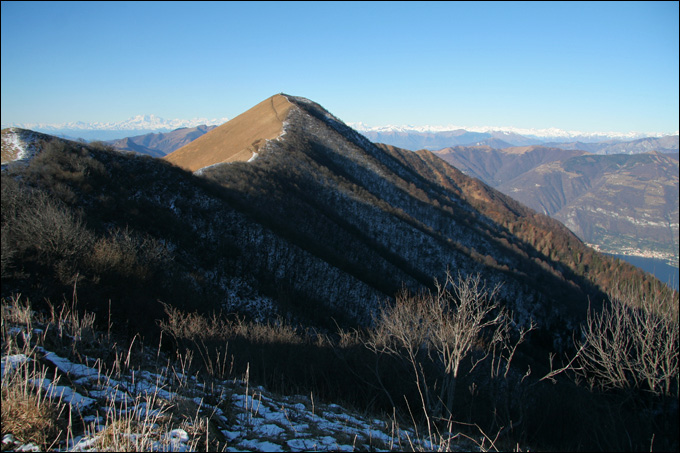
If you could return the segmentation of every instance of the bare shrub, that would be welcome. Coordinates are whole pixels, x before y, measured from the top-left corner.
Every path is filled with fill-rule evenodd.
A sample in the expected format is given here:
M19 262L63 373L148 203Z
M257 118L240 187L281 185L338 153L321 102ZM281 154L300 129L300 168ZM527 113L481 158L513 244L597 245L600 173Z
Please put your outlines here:
M242 319L238 319L232 324L233 334L249 340L253 343L258 344L272 344L277 343L290 345L303 343L303 338L294 327L280 320L264 323L247 322Z
M2 229L3 276L11 277L12 262L41 266L52 269L58 282L67 285L72 285L74 277L82 268L87 253L94 241L94 234L86 227L82 217L67 206L39 190L26 190L17 195L17 199L8 204L9 212L4 215ZM15 205L19 200L22 205ZM3 211L6 206L3 201ZM21 266L16 266L19 271Z
M598 314L589 309L586 323L581 327L582 339L575 342L578 350L577 364L574 369L589 382L591 386L601 390L622 389L639 389L659 395L678 396L678 342L680 337L677 314L677 300L673 302L673 295L660 289L643 291L639 288L619 284L618 289L610 294L610 303Z
M14 178L3 176L1 180L1 207L0 211L1 227L1 256L0 260L2 276L7 275L18 252L15 242L12 238L12 223L24 202L23 192L20 188L18 183Z
M580 386L586 392L582 405L576 408L579 417L574 417L574 424L580 424L583 429L578 435L581 442L592 443L597 448L611 450L650 448L676 450L678 445L677 402L679 384L678 353L679 330L678 321L678 294L659 282L657 286L642 285L632 281L620 282L614 285L600 311L589 309L580 330L581 336L574 340L576 351L560 369L553 369L551 356L551 371L541 379L558 383L556 376L564 373L574 380L576 392ZM559 417L564 420L564 414L560 411ZM561 389L570 389L566 383Z
M32 248L45 258L53 258L72 259L82 256L83 252L88 249L93 240L93 235L86 227L81 217L77 215L67 207L56 202L42 192L36 192L28 204L19 211L12 227L12 233L15 238L26 246Z
M3 225L2 230L0 237L0 272L3 277L8 274L11 268L14 261L14 257L17 255L17 251L11 242L9 238L10 234L7 232L8 228Z
M118 242L114 239L108 238L99 238L94 245L92 252L89 258L90 265L95 272L100 273L110 272L114 270L121 271L121 275L133 275L136 262L136 251L133 249L131 254L129 250L124 250Z
M87 262L91 269L98 274L107 273L114 273L122 277L140 280L148 279L158 267L169 260L169 253L166 247L154 238L134 234L129 228L116 228L106 237L100 238L94 242L91 253L88 257Z

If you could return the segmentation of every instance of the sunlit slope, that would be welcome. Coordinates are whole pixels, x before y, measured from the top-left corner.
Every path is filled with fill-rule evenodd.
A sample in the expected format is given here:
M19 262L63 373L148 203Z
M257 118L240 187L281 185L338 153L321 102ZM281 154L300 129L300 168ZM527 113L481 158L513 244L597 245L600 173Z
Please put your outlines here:
M39 143L42 141L49 141L55 138L55 137L30 130L13 127L11 128L2 129L1 134L1 160L3 165L15 161L28 161L41 150Z
M190 143L166 156L165 159L176 165L188 170L193 171L219 163L231 162L248 161L266 141L276 138L282 133L283 123L292 105L283 95L274 95L224 124L216 128Z

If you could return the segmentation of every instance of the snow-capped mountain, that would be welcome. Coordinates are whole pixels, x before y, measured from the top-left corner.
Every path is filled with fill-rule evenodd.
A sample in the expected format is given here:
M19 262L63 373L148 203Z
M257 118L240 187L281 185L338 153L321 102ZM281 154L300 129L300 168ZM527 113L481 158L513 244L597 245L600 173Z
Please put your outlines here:
M543 141L574 141L593 142L609 140L633 140L648 137L660 137L668 135L677 135L677 132L673 133L650 132L646 133L633 131L629 132L594 132L568 131L557 128L549 128L539 129L502 126L473 126L441 125L426 125L422 126L404 125L369 126L361 122L347 124L359 132L378 133L438 133L456 131L460 131L491 134L496 138L502 139L503 135L513 136L518 135Z
M591 143L605 141L627 141L651 137L663 137L669 135L678 135L677 130L673 133L649 132L587 132L550 128L540 129L503 126L413 125L396 125L370 126L362 122L346 123L374 141L380 141L383 136L396 134L403 135L463 135L467 133L467 137L475 137L470 141L462 140L466 143L448 143L444 146L475 144L478 141L492 138L507 141L510 145L521 146L551 142L575 142ZM136 116L119 122L85 122L81 121L58 123L17 123L3 124L2 128L14 127L68 137L78 137L88 139L113 140L129 136L129 130L140 134L154 132L166 132L181 128L190 128L202 125L222 125L230 118L219 118L165 119L153 114ZM394 143L385 139L385 143L403 147L405 143ZM425 146L426 149L436 149L436 147Z
M150 115L138 115L120 122L85 122L79 121L56 124L44 123L30 123L2 125L2 128L15 127L49 134L66 138L104 141L121 139L126 137L154 133L169 132L181 128L192 128L203 125L210 126L219 125L227 122L229 118L219 118L165 119L152 114Z
M228 121L228 118L216 118L210 119L204 118L182 119L165 119L152 114L150 115L137 115L124 121L116 122L85 122L79 121L55 124L45 123L36 123L14 124L8 125L11 127L17 127L21 128L47 132L65 130L102 130L115 131L122 130L126 131L147 130L172 130L184 127L195 127L201 125L218 125Z

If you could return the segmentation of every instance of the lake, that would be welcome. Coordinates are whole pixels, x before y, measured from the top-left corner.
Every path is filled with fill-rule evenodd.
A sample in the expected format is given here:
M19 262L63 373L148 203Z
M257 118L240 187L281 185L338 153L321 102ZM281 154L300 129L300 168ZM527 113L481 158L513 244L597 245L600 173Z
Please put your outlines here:
M611 255L626 261L656 276L660 280L672 288L678 291L679 273L680 268L671 266L664 261L659 259L634 256L620 255Z

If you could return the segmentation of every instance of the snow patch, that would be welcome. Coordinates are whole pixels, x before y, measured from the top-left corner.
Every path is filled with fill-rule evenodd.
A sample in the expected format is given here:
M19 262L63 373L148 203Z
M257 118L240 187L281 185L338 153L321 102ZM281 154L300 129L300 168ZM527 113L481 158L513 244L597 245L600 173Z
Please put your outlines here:
M5 376L5 373L9 374L13 372L16 368L32 359L23 354L15 354L3 357L0 363L0 374L4 380Z
M167 403L173 406L180 401L192 401L205 411L198 420L207 415L213 424L228 441L227 451L386 451L396 445L412 445L418 450L437 447L424 440L420 441L413 430L401 429L390 421L363 417L335 404L314 404L310 397L301 395L283 396L269 393L261 386L248 388L248 382L243 380L214 381L210 386L211 394L196 378L163 367L155 371L143 370L131 371L114 379L101 375L96 368L77 363L42 348L35 348L36 352L55 367L58 373L67 374L70 378L63 380L77 385L77 389L64 385L56 385L60 377L32 379L32 383L43 390L49 398L58 399L75 409L89 429L60 444L58 450L81 451L95 451L102 447L111 420L122 419L136 420L150 425L138 432L120 432L118 436L132 444L140 442L154 451L194 451L201 439L192 438L192 420L185 420L180 427L160 422L161 418L169 414ZM10 433L2 438L3 450L26 451L38 451L37 445L17 442ZM23 354L2 356L3 372L33 359ZM203 403L214 398L230 398L230 411L227 415L221 407ZM474 445L451 445L468 452ZM85 363L91 363L91 359L83 357Z
M49 398L61 400L75 408L82 409L90 406L94 404L96 400L82 395L67 386L60 386L56 385L49 379L46 378L42 379L34 379L30 381L33 384L44 390Z

